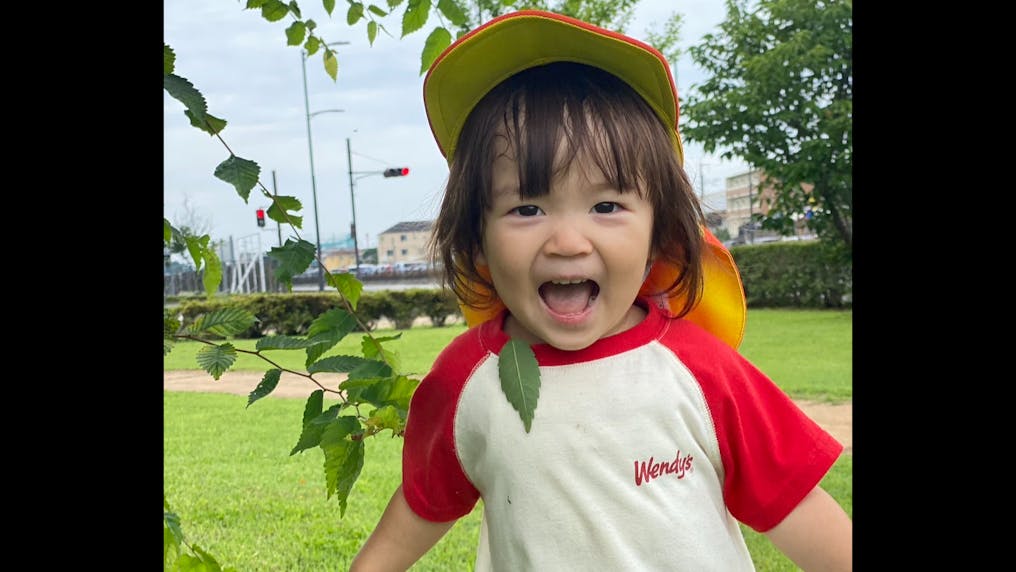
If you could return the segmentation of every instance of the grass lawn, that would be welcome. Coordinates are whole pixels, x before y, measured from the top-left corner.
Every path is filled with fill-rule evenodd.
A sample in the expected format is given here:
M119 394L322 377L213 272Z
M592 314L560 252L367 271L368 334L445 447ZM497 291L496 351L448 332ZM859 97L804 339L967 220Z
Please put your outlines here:
M344 570L373 528L400 479L401 440L382 437L368 442L364 467L350 495L346 516L340 519L337 499L326 499L321 452L316 448L289 457L289 452L298 439L303 399L265 398L247 409L245 396L164 391L164 490L171 507L180 517L187 539L214 554L221 564L235 567L242 572ZM793 397L838 401L851 399L852 312L796 310L750 310L742 352ZM467 515L412 570L443 571L472 570L482 506ZM423 376L442 347L465 327L451 326L444 328L412 328L391 346L401 355L404 371ZM797 569L762 536L742 526L758 571L793 571ZM823 485L852 515L852 456L843 455L823 481ZM200 343L178 343L164 361L166 369L197 369L195 355ZM275 351L272 358L288 368L303 369L303 352ZM354 333L328 354L358 354L360 336ZM242 355L233 368L262 371L268 366L256 358ZM254 340L236 340L236 347L253 349Z

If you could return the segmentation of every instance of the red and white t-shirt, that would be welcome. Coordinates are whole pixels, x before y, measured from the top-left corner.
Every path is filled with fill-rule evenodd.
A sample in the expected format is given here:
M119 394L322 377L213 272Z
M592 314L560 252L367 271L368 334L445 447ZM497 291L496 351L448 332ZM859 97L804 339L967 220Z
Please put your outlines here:
M707 331L684 319L670 319L649 303L647 318L634 328L600 340L581 351L563 351L544 344L532 346L540 367L541 387L530 434L500 388L497 356L508 339L502 330L504 315L462 333L444 349L412 398L403 449L403 493L410 507L421 517L436 522L464 517L483 498L484 516L475 570L750 570L754 568L736 521L763 532L778 524L823 477L842 451L842 445L803 413L765 374Z

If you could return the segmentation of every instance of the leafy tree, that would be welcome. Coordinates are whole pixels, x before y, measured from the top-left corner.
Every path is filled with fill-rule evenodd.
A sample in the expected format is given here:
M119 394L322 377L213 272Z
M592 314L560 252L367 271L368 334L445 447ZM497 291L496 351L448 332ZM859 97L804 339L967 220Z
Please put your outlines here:
M682 133L689 141L700 142L708 153L720 147L726 148L723 158L738 156L765 173L776 191L764 226L789 234L794 220L811 206L813 215L807 223L823 241L841 248L848 257L852 248L852 0L727 0L727 18L720 26L720 33L706 35L700 45L689 48L691 58L707 72L707 81L694 87L682 106Z

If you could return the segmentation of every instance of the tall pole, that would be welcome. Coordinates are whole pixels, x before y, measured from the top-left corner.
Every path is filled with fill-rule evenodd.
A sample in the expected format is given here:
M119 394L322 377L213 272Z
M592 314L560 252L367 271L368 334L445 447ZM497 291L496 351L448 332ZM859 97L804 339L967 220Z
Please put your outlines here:
M356 216L355 203L354 184L353 173L351 161L351 147L350 138L346 137L347 149L347 161L349 173L350 194L351 202L352 221L351 226L351 232L354 244L355 268L358 273L360 260L358 249L358 245L356 225Z
M324 291L324 278L320 240L320 236L314 167L311 128L309 105L309 100L306 75L306 55L305 51L301 50L301 59L305 105L306 121L309 155L315 227L316 239L316 256L318 260L318 281L319 291Z

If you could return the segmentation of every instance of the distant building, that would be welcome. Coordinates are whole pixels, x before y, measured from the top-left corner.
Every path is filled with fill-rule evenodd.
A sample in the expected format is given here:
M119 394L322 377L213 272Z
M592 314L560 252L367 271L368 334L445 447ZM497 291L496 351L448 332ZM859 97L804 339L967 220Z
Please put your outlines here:
M378 261L379 265L413 262L428 262L428 252L427 248L431 235L433 221L410 221L408 222L400 222L379 234L377 245Z
M775 197L775 190L762 170L757 169L748 172L726 178L726 215L723 224L735 243L741 244L777 240L782 238L777 232L761 229L757 218L768 215L771 204ZM798 234L805 232L805 227L803 217L797 221L796 230ZM814 185L802 184L806 192L810 192ZM754 217L755 223L749 223Z

